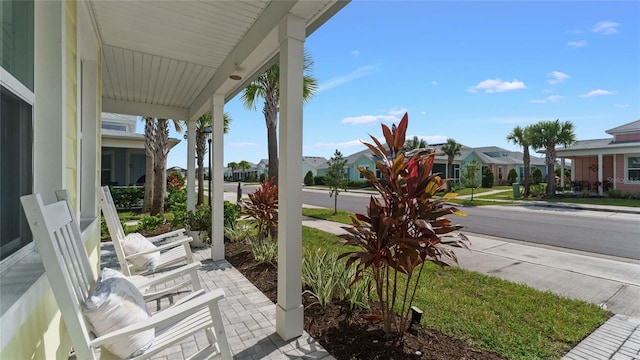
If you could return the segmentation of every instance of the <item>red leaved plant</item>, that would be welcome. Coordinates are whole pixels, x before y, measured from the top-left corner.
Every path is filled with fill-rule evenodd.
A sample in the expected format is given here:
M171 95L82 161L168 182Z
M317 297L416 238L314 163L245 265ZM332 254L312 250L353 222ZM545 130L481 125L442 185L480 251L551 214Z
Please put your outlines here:
M257 223L257 230L259 239L265 239L269 237L274 240L277 238L278 214L278 190L277 185L272 185L274 177L262 183L262 185L252 193L248 195L249 199L241 201L240 204L245 214L255 219Z
M371 135L374 144L364 143L378 158L376 165L382 179L377 178L374 172L365 168L359 168L360 172L380 194L381 201L371 195L367 215L357 214L352 218L352 227L344 228L350 233L342 236L344 244L353 245L360 248L340 255L347 258L346 266L357 266L355 282L359 281L367 270L373 275L375 289L382 308L382 316L385 334L389 336L396 334L397 342L402 339L410 318L410 311L425 261L431 261L441 265L457 265L457 258L449 246L466 247L467 237L457 232L462 226L452 224L445 216L450 214L465 215L453 207L445 205L445 198L433 199L437 191L446 189L446 180L436 174L432 174L435 152L429 149L423 149L406 158L403 150L408 120L406 112L398 126L393 125L391 129L383 124L382 129L387 146ZM397 303L401 310L397 314L393 309Z

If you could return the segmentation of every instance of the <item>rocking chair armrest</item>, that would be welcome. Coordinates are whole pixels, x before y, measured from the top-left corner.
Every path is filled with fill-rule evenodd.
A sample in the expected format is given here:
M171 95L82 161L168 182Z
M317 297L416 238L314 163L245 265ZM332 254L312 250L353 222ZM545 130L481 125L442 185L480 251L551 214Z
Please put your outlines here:
M124 336L150 329L159 327L176 322L196 313L201 310L214 305L225 297L224 290L217 289L209 293L204 294L192 300L167 309L157 313L148 319L131 325L94 339L90 342L90 346L97 347Z
M179 236L181 235L186 236L186 231L185 227L180 229L174 230L166 233L150 237L147 237L148 240L153 242L159 240L163 239L168 237Z
M145 277L146 281L135 285L143 287L150 287L165 283L168 281L176 279L188 274L201 268L202 264L198 261L181 266L180 267L172 270L159 273L152 277Z
M126 259L129 259L144 255L151 254L174 248L179 246L183 246L189 242L193 241L193 237L185 237L174 241L170 243L164 244L153 249L139 252L126 256Z

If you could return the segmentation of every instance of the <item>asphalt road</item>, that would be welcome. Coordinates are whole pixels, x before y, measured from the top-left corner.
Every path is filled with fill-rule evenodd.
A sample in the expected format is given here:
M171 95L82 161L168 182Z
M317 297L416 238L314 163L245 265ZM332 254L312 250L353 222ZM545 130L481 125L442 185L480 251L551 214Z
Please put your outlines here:
M640 215L557 208L551 208L523 205L507 205L503 206L464 207L460 209L469 215L465 217L452 216L453 222L465 226L464 231L510 239L626 258L640 260ZM370 195L351 192L342 192L338 198L338 209L353 212L365 212ZM303 189L303 203L312 205L333 208L334 199L330 198L327 190ZM247 193L253 191L251 186L243 186L243 192ZM235 190L234 185L224 186L227 191Z

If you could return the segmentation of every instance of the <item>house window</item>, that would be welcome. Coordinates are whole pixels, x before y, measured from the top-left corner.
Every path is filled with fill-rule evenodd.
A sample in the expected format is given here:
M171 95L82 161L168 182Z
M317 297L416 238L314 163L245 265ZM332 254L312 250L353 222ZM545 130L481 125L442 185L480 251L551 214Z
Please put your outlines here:
M628 155L625 163L626 167L625 172L626 176L626 180L630 182L640 182L640 155L636 155L630 156Z
M128 128L124 125L120 125L114 124L103 123L101 126L102 129L109 130L126 131L127 129Z
M0 259L5 259L33 240L21 208L20 196L33 193L33 165L32 146L33 142L32 119L32 106L2 86L0 92L0 165L0 224L0 236L1 244Z
M360 171L359 174L359 179L366 179L366 178ZM369 167L370 166L361 166L358 168L367 169L368 171Z
M0 1L0 27L2 31L0 38L0 187L0 260L4 260L33 241L21 207L20 196L33 193L33 121L32 112L34 101L34 1L10 1Z

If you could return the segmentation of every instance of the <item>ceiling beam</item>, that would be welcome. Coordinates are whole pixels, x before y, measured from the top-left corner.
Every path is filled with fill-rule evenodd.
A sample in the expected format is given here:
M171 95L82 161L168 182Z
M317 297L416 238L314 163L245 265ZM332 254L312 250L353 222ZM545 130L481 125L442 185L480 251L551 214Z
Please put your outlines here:
M189 116L189 109L162 105L135 102L105 98L102 98L102 112L132 115L147 117L154 117L178 120L187 120Z

